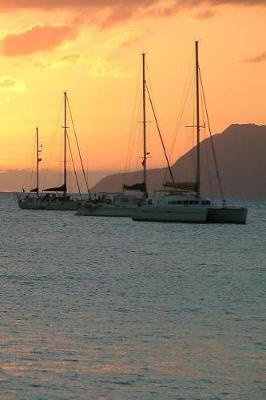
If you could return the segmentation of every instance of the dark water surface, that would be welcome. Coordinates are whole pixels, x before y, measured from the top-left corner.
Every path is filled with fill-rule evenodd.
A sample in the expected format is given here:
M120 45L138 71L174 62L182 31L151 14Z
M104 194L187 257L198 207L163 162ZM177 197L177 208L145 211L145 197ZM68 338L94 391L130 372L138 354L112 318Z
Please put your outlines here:
M77 217L71 212L35 211L19 210L11 196L0 195L0 318L0 399L50 400L81 399L118 400L122 399L153 400L203 399L262 400L266 398L265 383L265 303L266 239L266 200L243 202L250 207L247 226L141 223L134 222L129 219Z

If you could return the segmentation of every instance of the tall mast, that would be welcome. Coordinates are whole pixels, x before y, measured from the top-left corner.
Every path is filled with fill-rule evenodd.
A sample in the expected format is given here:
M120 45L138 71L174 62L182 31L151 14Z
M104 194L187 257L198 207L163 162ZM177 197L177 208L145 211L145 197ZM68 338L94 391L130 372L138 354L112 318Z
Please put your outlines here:
M38 127L36 127L36 191L38 197L39 195L39 136Z
M148 196L147 189L147 171L146 167L147 159L147 153L146 132L146 87L145 66L145 53L143 53L142 56L142 67L143 77L142 88L143 108L143 181L145 189L144 194L145 198L146 197Z
M200 191L201 187L200 176L200 118L199 93L199 67L198 46L198 41L196 41L195 44L195 63L196 83L196 120L197 138L196 153L197 151L196 158L196 165L197 171L196 170L197 177L196 175L197 194L198 198L200 195Z
M64 127L63 125L64 131L64 192L64 196L66 196L67 190L67 163L66 159L67 155L67 94L68 93L64 92Z

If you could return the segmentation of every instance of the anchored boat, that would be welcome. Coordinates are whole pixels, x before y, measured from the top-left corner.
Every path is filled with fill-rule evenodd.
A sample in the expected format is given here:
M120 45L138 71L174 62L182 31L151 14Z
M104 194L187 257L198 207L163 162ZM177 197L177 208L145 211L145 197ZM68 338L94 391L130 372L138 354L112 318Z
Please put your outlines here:
M39 132L37 127L36 130L36 188L32 189L29 193L22 193L18 194L18 204L21 209L40 210L51 210L72 211L76 211L85 202L80 198L75 198L70 195L67 190L67 145L68 141L67 110L69 107L67 92L64 92L64 122L63 126L64 132L64 167L63 176L64 181L62 185L55 187L45 188L43 192L40 192L39 185L39 164L42 160L40 156L41 148L39 145ZM79 150L80 159L83 171L83 175L87 189L89 191L86 177L84 171L82 159ZM79 190L79 183L78 188Z
M99 196L95 199L91 198L85 203L81 205L76 214L80 216L100 216L107 217L105 216L120 217L131 217L136 209L138 207L144 204L145 200L148 196L147 189L147 158L149 154L147 150L146 128L147 124L146 117L146 98L145 55L143 52L142 57L142 101L143 123L143 155L142 159L143 175L143 181L140 183L136 183L132 185L123 185L123 193L105 193ZM127 194L126 191L131 191L138 192L141 194Z
M198 40L195 43L195 72L196 106L196 130L197 134L196 155L196 182L175 182L167 156L166 157L171 179L171 182L163 184L170 189L164 193L165 194L158 197L149 198L143 207L138 207L131 218L136 221L180 222L222 223L227 223L246 224L247 209L243 207L233 207L227 206L224 198L218 170L218 165L213 146L214 157L218 180L222 196L223 206L215 206L210 199L202 197L201 192L201 167L200 162L201 158L200 149L200 131L201 127L200 120L200 82L202 86L199 64L198 45ZM211 136L210 126L208 121L209 132ZM202 94L205 100L204 91Z

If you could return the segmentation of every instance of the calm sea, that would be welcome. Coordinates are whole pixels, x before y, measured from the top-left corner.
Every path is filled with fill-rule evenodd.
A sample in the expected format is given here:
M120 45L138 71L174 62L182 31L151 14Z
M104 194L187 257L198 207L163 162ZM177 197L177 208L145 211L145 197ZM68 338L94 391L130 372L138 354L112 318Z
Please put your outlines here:
M1 194L0 202L0 399L51 400L83 399L116 400L197 400L262 400L266 399L265 380L265 315L266 227L266 200L242 201L249 209L247 226L139 223L127 219L78 217L71 212L34 211L20 210L11 195Z

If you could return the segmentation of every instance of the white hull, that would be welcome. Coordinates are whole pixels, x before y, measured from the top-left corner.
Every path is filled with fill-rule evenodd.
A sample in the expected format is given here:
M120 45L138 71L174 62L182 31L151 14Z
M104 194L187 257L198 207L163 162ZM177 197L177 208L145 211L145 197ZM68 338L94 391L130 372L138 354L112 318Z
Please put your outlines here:
M90 207L90 208L82 206L78 210L76 214L76 215L83 216L89 216L110 217L132 217L132 216L136 209L136 207L132 206L133 207L111 206L102 206Z
M138 221L166 222L176 222L199 223L205 223L207 220L207 207L183 207L172 209L167 209L164 207L144 207L136 210L132 217L133 220Z

